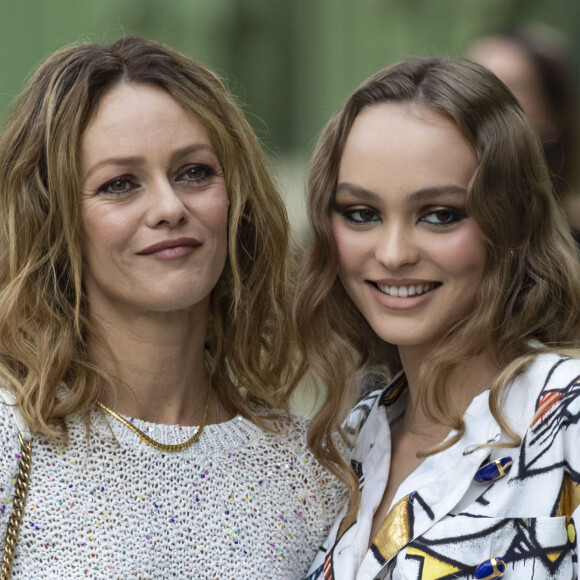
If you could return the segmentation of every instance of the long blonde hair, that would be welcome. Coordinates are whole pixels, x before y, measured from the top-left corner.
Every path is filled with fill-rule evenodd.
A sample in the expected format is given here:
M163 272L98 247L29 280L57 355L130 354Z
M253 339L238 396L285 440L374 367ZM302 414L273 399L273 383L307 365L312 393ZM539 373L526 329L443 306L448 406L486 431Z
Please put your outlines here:
M491 411L511 438L518 439L500 415L499 401L504 387L538 351L531 341L538 341L548 350L576 346L580 328L580 270L578 254L553 191L541 146L535 133L512 94L495 76L476 64L463 60L418 58L401 62L378 72L359 87L323 129L311 162L308 186L308 209L312 230L312 243L305 254L297 284L294 314L303 353L326 386L326 400L314 418L310 438L313 449L320 453L330 441L329 458L344 475L347 470L333 447L330 434L335 431L358 395L357 374L369 366L380 365L390 376L402 368L394 345L381 342L338 281L338 257L330 222L342 152L354 120L365 107L384 102L412 102L432 110L452 121L478 154L478 165L467 190L467 213L477 221L487 244L486 267L473 312L441 337L420 368L420 404L429 417L458 431L445 447L460 438L465 428L461 417L451 413L447 379L457 366L490 346L500 368L507 369L497 377L491 389Z
M21 412L32 429L51 436L64 430L63 419L73 412L87 412L99 397L103 382L113 380L92 363L87 353L87 335L95 331L89 319L84 291L79 208L79 148L83 133L106 91L123 82L152 84L168 92L185 110L203 124L223 166L230 203L227 264L212 295L206 354L213 386L229 408L254 419L254 402L273 408L286 408L286 381L291 381L290 336L288 326L288 229L285 209L270 178L261 148L238 106L220 80L204 66L161 44L134 37L124 37L111 44L89 44L67 48L50 56L32 76L6 123L0 145L0 374L14 389ZM57 397L57 386L63 381L67 384L66 397Z

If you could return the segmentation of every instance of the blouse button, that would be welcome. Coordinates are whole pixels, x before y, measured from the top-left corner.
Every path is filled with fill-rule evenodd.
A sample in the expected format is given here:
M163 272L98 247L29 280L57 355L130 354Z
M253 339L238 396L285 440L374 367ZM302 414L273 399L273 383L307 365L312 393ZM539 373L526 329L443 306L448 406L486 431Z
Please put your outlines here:
M475 578L478 580L490 580L502 577L506 570L506 565L504 560L500 558L492 558L485 561L478 566L475 571Z
M486 483L495 481L507 475L511 469L513 462L511 457L505 457L496 460L485 465L478 469L474 477L475 481L482 483Z

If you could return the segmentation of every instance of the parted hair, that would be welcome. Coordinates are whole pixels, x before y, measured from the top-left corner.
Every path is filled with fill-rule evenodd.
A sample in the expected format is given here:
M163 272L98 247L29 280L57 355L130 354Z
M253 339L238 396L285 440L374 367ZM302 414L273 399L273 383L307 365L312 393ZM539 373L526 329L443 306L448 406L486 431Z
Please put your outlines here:
M0 374L16 393L18 407L32 429L50 436L65 432L63 419L73 412L87 413L101 393L103 381L115 382L88 357L87 337L94 332L83 288L83 256L81 239L79 158L81 139L104 94L119 83L145 83L166 90L186 112L203 124L223 168L230 202L227 264L212 294L205 354L213 387L229 408L254 419L256 402L271 408L286 408L285 382L290 379L288 312L288 228L285 210L268 172L263 152L243 113L221 81L206 67L162 44L135 37L124 37L110 44L86 44L66 48L50 56L30 78L6 122L0 144ZM66 382L65 396L56 387Z
M489 347L502 370L491 386L490 410L514 441L517 437L501 417L500 408L501 394L508 383L539 350L575 348L580 331L580 270L577 252L555 195L539 139L512 94L491 72L467 60L440 58L413 58L385 68L364 82L329 121L316 145L310 167L308 186L308 210L312 231L311 243L304 256L298 278L294 315L302 350L326 388L326 399L311 424L310 442L315 451L329 445L329 457L343 474L347 472L333 446L330 436L358 396L361 373L377 365L389 376L401 369L396 347L380 340L348 296L338 278L338 257L330 221L343 149L354 121L363 108L386 102L410 104L429 109L452 121L477 154L478 163L467 189L467 213L475 219L486 241L487 253L483 277L472 312L441 336L421 365L419 376L420 404L431 418L458 431L456 436L426 453L435 452L454 443L466 430L461 417L451 414L446 380L456 367Z

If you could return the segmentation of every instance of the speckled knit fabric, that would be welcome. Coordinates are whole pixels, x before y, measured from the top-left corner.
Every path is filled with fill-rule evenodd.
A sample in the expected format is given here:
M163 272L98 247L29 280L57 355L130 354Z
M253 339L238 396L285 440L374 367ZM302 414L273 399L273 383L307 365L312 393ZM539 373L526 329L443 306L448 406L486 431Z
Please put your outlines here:
M171 578L294 579L304 576L338 511L346 493L336 480L322 469L306 446L307 419L300 417L279 421L277 434L266 433L242 417L207 427L199 441L186 451L165 454L141 442L127 427L96 410L92 413L91 435L87 445L85 425L79 417L69 420L70 445L62 450L35 436L34 440L30 490L13 570L13 579L133 578L148 579ZM4 538L13 496L19 446L17 427L9 407L0 403L0 531ZM196 428L151 424L135 419L134 424L162 443L179 443L191 436Z

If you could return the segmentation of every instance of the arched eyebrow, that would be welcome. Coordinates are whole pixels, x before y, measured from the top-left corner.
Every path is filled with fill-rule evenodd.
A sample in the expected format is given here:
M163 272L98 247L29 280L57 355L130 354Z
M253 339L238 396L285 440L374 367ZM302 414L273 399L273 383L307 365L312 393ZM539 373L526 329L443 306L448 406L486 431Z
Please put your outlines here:
M465 196L466 192L466 188L453 184L442 184L426 187L409 193L407 197L407 201L414 202L433 201L441 197L451 195L459 197ZM371 203L377 203L382 201L382 197L371 190L348 182L342 182L337 185L336 193L345 192L363 201Z
M349 194L363 201L371 203L377 203L382 201L382 197L368 189L359 186L348 182L342 182L337 185L336 189L335 194L342 192Z
M465 188L454 184L444 184L440 185L422 188L413 192L408 195L408 201L414 202L421 201L431 201L443 196L452 195L458 197L464 197L467 192Z

